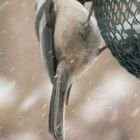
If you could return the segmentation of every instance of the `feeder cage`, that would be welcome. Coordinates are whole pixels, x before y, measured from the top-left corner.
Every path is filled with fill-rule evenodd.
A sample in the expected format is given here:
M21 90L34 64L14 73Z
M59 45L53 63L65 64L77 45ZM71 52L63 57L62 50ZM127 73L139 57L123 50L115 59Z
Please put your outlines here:
M97 19L98 25L101 31L101 33L108 47L113 55L124 68L131 73L140 79L140 0L93 0L93 3L95 15Z

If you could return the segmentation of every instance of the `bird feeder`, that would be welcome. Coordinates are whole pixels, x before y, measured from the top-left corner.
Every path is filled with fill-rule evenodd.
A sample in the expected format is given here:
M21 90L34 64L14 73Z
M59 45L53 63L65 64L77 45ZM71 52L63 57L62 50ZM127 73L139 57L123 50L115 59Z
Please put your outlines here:
M140 0L94 0L93 3L95 15L97 19L98 25L101 31L101 33L106 43L112 54L125 69L140 79Z

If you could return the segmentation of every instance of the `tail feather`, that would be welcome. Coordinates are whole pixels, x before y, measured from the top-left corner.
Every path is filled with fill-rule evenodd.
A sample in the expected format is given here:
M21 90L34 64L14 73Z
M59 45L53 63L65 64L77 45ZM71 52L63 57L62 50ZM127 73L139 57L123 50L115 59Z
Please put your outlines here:
M63 118L65 110L64 109L65 104L67 99L67 93L69 77L69 71L68 69L63 62L62 62L58 64L56 76L54 78L54 82L52 94L51 98L49 114L49 130L50 132L56 140L63 140L64 138L63 132L64 120Z

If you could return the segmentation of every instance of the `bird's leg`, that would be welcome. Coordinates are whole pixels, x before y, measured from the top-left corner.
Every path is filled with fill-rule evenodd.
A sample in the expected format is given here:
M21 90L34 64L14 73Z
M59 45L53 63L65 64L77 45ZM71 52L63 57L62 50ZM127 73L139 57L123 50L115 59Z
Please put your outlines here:
M87 20L87 24L89 24L90 19L92 15L93 9L93 0L92 3L89 14Z
M99 53L98 51L97 56L101 54L107 47L108 46L103 46L105 47L100 48Z

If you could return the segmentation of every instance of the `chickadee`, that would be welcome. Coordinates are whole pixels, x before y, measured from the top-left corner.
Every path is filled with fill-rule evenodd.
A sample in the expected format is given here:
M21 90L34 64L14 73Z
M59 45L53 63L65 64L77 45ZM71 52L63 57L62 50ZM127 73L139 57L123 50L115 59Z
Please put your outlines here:
M65 110L64 108L68 101L70 90L72 86L72 82L74 77L78 75L84 68L87 64L100 54L105 48L100 49L99 47L101 42L101 36L95 18L90 16L88 12L81 3L76 0L38 0L37 3L36 10L37 14L36 19L36 32L40 43L43 59L47 67L50 79L53 85L53 89L51 98L49 114L49 131L53 138L57 140L63 140L64 138L63 130L64 124L64 114Z

